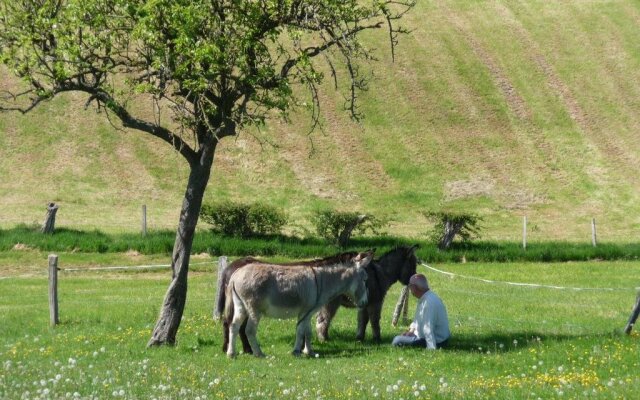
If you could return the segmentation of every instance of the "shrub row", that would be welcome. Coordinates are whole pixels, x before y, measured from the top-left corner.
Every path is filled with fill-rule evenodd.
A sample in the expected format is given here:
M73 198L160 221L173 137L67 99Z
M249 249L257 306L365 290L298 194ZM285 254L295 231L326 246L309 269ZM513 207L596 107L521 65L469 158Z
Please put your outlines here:
M555 262L601 260L640 260L640 243L602 243L595 247L588 243L556 242L530 242L525 251L519 242L485 242L453 243L447 251L439 251L436 244L423 240L388 236L354 237L348 249L359 250L376 247L378 256L398 245L419 245L417 252L418 257L428 263L489 262ZM46 252L70 252L107 253L134 250L144 254L171 254L175 237L175 231L151 231L144 237L139 234L106 234L99 231L80 231L59 229L52 235L41 234L37 228L22 225L11 229L0 229L0 251L10 251L15 248L30 249ZM193 245L193 253L207 252L215 256L222 255L237 257L246 255L300 259L326 256L343 250L321 238L302 238L280 235L275 235L252 238L236 238L200 230L196 234Z

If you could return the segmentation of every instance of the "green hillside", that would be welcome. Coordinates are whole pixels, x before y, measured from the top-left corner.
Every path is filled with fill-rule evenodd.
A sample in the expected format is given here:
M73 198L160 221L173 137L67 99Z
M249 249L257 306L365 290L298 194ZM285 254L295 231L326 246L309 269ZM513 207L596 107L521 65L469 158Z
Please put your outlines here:
M303 225L313 209L326 205L345 210L358 210L392 218L391 233L409 236L422 234L429 226L420 211L447 209L478 213L484 217L485 238L519 240L523 215L529 217L529 240L590 240L590 218L596 218L600 240L637 241L640 234L640 3L626 0L554 1L420 1L402 24L412 32L402 38L392 63L384 31L368 38L379 61L371 65L373 77L369 91L360 95L360 108L366 118L358 124L342 111L344 100L328 81L321 95L323 129L309 134L309 117L302 111L289 125L276 120L261 132L248 131L220 145L206 199L260 200L284 206L295 223ZM0 113L0 227L43 220L46 203L59 202L58 224L85 229L137 230L141 204L147 204L150 227L174 227L188 174L183 160L163 143L138 132L115 129L104 116L84 107L84 97L69 95L46 104L26 116ZM16 84L2 72L0 91ZM259 143L256 138L268 137L278 148Z

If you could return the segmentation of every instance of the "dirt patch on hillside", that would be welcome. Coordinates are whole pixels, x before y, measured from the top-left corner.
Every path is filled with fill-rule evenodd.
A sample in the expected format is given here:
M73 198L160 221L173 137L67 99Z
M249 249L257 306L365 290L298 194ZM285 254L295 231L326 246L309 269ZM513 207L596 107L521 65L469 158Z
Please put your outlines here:
M495 181L488 179L478 179L474 180L462 180L447 182L444 186L444 195L446 201L451 201L471 197L485 196L490 197L494 194L495 185Z

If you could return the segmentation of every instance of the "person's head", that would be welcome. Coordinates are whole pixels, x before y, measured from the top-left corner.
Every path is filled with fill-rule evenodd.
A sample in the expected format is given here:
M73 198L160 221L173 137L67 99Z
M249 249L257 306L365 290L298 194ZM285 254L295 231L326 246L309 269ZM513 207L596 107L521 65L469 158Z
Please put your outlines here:
M428 281L425 275L417 273L412 276L409 281L409 288L412 294L416 297L420 297L429 290L429 286Z

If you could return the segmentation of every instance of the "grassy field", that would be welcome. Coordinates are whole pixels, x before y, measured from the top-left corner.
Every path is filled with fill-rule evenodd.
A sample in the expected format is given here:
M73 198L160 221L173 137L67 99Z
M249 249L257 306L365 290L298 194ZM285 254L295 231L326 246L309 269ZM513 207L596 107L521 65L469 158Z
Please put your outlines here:
M591 218L596 218L602 241L637 241L640 224L640 187L636 184L640 150L638 113L640 94L640 4L630 1L425 0L419 2L402 24L412 33L401 38L393 63L382 31L367 38L380 62L372 63L370 90L360 96L364 122L356 124L342 110L345 98L334 92L330 78L321 94L324 129L308 136L309 120L303 111L292 116L292 125L274 121L260 132L280 147L260 146L250 130L220 144L206 199L261 200L284 207L292 218L291 231L306 225L313 209L324 206L367 212L393 219L391 235L418 236L429 227L420 212L444 208L476 213L485 217L487 240L519 240L523 214L529 217L531 240L589 241ZM47 103L28 115L0 114L0 227L42 221L48 201L59 203L58 223L63 227L117 231L138 231L141 205L147 204L150 228L175 228L187 177L186 164L164 144L138 133L113 128L103 115L84 109L85 98L71 94ZM4 71L0 71L0 91L15 85ZM144 100L136 101L144 115Z
M169 279L169 272L61 272L59 280L61 326L48 328L47 284L46 277L1 278L0 286L0 399L114 398L139 399L219 399L228 398L355 399L387 398L391 399L486 398L508 399L567 398L632 398L640 391L639 364L640 335L621 335L634 301L640 262L581 262L556 264L528 263L490 264L435 264L436 268L467 277L450 277L420 266L448 307L453 337L451 350L431 352L393 349L387 344L402 328L392 328L389 321L400 287L394 286L387 299L382 322L384 345L354 342L355 312L340 310L332 329L333 341L315 346L321 355L318 359L296 358L291 355L296 321L262 320L258 336L268 357L264 360L242 355L230 361L221 351L220 323L211 319L215 287L215 270L210 267L191 274L188 301L176 348L144 349ZM519 287L501 283L487 283L471 278L584 288L604 288L620 290L581 290Z

